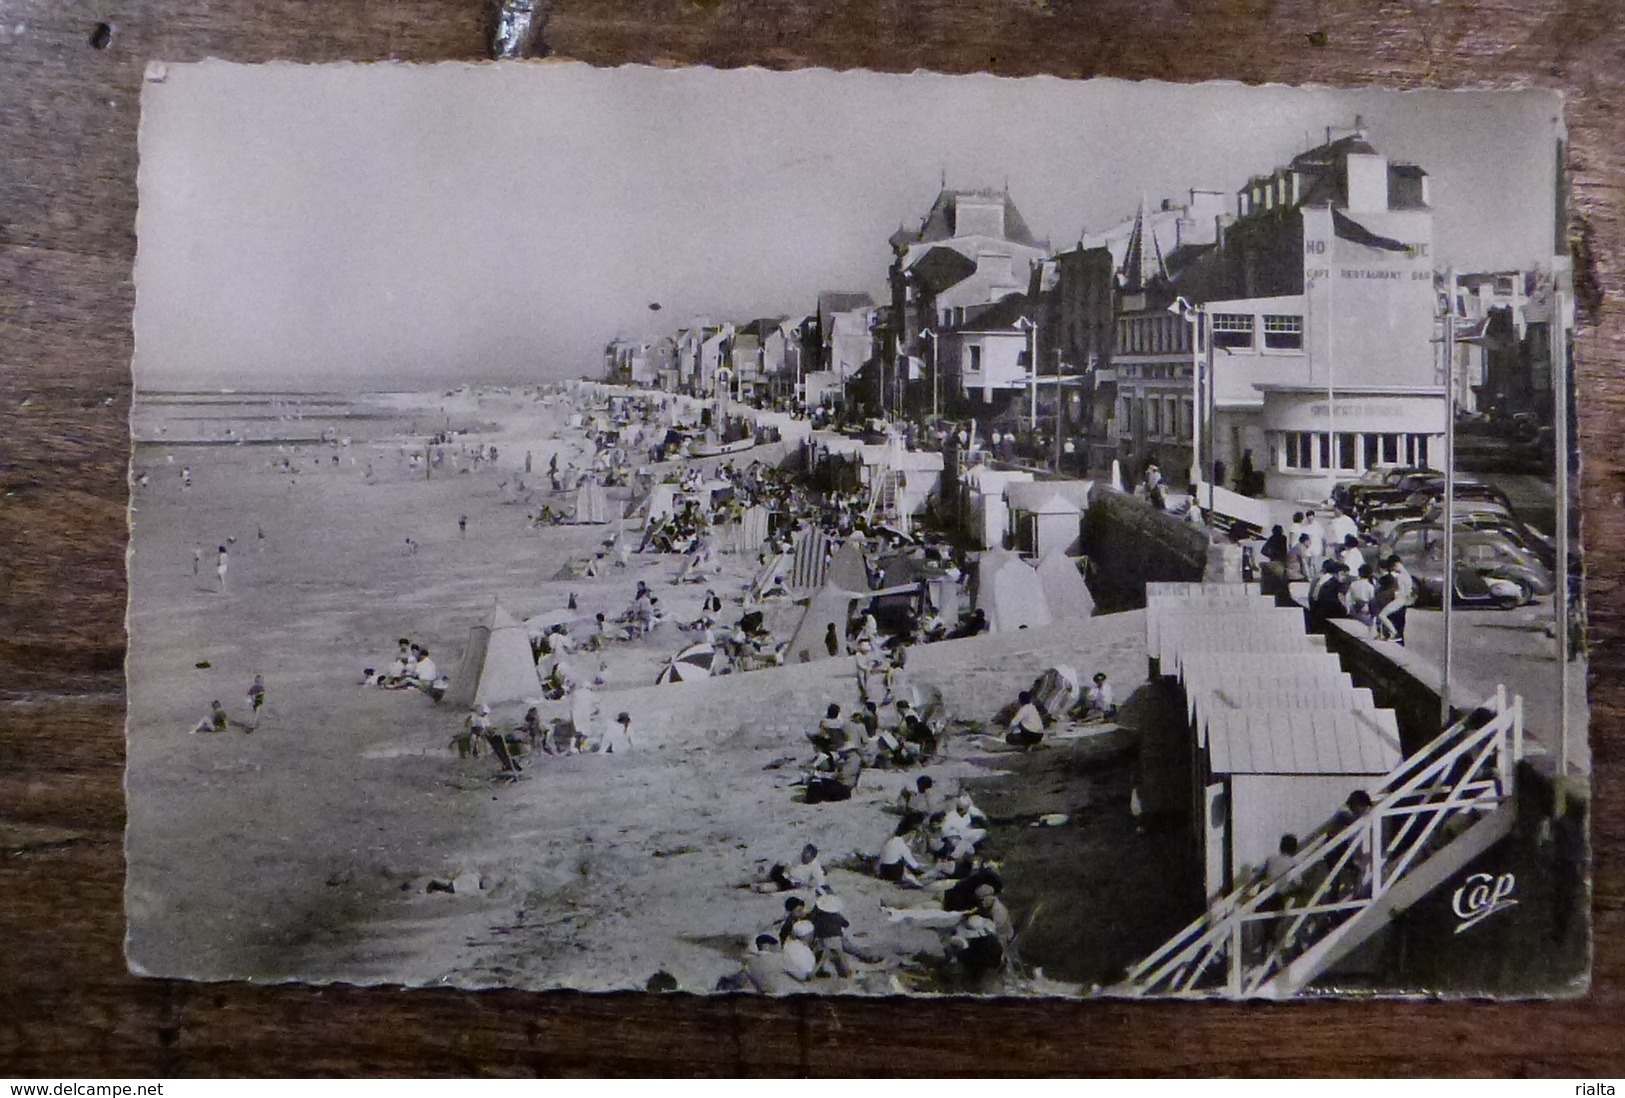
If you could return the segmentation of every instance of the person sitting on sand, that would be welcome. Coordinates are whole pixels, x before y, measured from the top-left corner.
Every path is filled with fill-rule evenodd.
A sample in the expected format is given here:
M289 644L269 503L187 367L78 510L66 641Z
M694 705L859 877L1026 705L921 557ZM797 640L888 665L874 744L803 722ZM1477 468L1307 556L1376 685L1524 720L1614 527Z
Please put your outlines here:
M985 612L978 607L949 635L949 639L960 639L975 636L988 631L989 627Z
M827 708L825 716L814 729L807 733L807 737L819 754L825 754L839 749L847 744L846 722L841 718L839 704L831 703Z
M979 893L985 887L991 888L995 894L1002 892L1003 881L996 862L978 853L956 867L958 875L943 894L942 906L945 911L967 912L977 909Z
M912 766L921 760L917 751L906 739L901 730L894 727L878 726L875 734L867 744L869 755L874 765L881 768L902 769Z
M986 819L977 812L971 798L962 794L945 812L936 826L937 833L954 844L955 857L967 856L976 849L987 836Z
M406 676L408 664L414 662L412 642L407 638L401 638L398 642L399 647L395 658L385 669L381 677L384 683L392 684L397 683Z
M838 750L821 755L805 778L805 803L814 804L849 800L859 781L863 767L861 756L854 747L844 747Z
M1029 691L1022 691L1018 696L1018 710L1012 719L1005 737L1005 742L1013 746L1029 751L1043 741L1045 722Z
M770 995L787 994L796 990L800 982L796 977L792 976L779 940L773 935L764 933L756 936L742 973L744 987L737 984L719 984L719 990L748 990Z
M1102 721L1113 720L1118 716L1113 687L1105 672L1098 672L1093 677L1092 685L1086 689L1080 708L1082 718L1086 721Z
M228 731L230 727L230 718L219 700L214 700L211 704L210 712L192 729L192 733L222 733Z
M914 756L913 761L923 764L931 761L937 756L940 745L936 731L916 713L908 712L899 733Z
M765 884L770 887L758 890L773 891L808 891L816 893L824 888L826 883L825 872L820 859L818 847L809 842L803 848L797 862L793 864L777 863L769 870Z
M919 622L918 633L920 643L931 643L945 639L948 635L949 629L947 623L937 611L932 610Z
M882 880L914 887L920 887L920 877L925 871L915 858L910 844L916 837L921 817L911 813L904 816L883 846L877 859L876 875Z
M943 809L944 805L941 793L936 789L934 779L928 775L920 775L912 786L905 786L898 796L898 809L906 815L914 813L926 818Z
M978 913L969 913L963 917L946 946L947 953L958 962L966 990L984 992L1003 965L1004 952L993 921Z
M415 684L419 689L428 690L432 687L438 675L438 670L427 648L420 648L418 659L415 665Z
M807 918L807 901L798 895L792 894L784 900L784 914L779 924L777 932L778 941L782 944L791 940L793 929L797 922Z
M790 938L781 947L785 972L793 979L803 983L811 979L817 971L818 960L813 948L816 933L814 925L810 919L800 919L793 925Z

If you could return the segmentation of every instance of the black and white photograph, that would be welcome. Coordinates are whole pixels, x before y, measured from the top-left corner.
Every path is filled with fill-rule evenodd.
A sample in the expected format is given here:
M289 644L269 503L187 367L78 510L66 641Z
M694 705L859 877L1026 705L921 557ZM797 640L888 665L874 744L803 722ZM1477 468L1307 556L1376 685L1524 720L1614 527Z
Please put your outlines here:
M688 993L1242 999L1580 996L1590 981L1590 774L1572 373L1574 310L1562 97L1549 91L1431 91L536 63L258 65L151 63L141 96L128 553L126 961L137 975L200 980Z

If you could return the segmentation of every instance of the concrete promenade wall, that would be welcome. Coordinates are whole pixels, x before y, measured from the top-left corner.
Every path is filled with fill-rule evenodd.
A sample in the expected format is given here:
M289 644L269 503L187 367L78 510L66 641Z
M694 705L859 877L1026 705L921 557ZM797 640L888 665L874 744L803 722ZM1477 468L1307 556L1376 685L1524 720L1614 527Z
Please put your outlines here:
M1144 607L1146 582L1194 582L1203 579L1210 551L1207 533L1164 511L1159 511L1135 496L1100 489L1094 492L1083 522L1082 547L1090 562L1088 580L1099 613Z
M1371 688L1379 706L1391 708L1396 712L1403 750L1407 756L1435 738L1442 729L1440 718L1442 671L1433 663L1394 643L1373 641L1366 626L1356 621L1336 620L1327 622L1324 629L1328 649L1337 654L1357 685ZM1458 711L1476 706L1483 698L1472 697L1458 686L1452 690L1452 706Z

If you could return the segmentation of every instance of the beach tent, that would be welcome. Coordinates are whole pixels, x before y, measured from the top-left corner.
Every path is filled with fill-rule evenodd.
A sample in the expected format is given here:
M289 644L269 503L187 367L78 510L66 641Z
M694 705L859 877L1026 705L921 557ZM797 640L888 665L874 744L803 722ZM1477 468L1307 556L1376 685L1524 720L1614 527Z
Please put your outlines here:
M788 553L779 553L771 556L755 575L749 589L749 599L753 601L760 599L765 591L778 579L783 578L786 586L791 586L789 580L793 557Z
M1036 570L1052 617L1059 621L1093 616L1095 606L1091 593L1074 560L1059 552L1052 552L1041 559Z
M829 583L853 592L864 592L870 589L869 573L859 541L854 537L849 539L836 550L830 562L827 579Z
M675 500L678 490L676 485L663 483L652 485L649 496L647 516L650 523L673 514L675 507Z
M828 536L819 528L808 528L797 535L793 553L795 559L788 579L791 589L799 591L816 590L823 587L828 576Z
M714 645L701 641L684 648L671 658L657 676L656 684L691 681L710 677L718 658Z
M981 561L976 606L986 614L990 632L1014 631L1024 627L1034 628L1049 625L1053 619L1037 572L1014 554L1000 549L984 553Z
M829 625L834 625L844 653L847 627L855 614L854 602L860 602L867 606L871 600L888 596L918 592L918 584L906 584L870 591L854 592L839 587L832 582L815 594L794 633L787 649L786 663L797 664L828 658L825 636Z
M1037 556L1069 552L1080 541L1082 510L1057 489L1044 493L1030 492L1031 488L1050 488L1048 484L1037 482L1030 485L1013 483L1006 488L1007 504L1017 542ZM1024 502L1018 506L1013 500L1019 489L1030 489L1023 496Z
M786 656L786 663L793 665L829 658L825 640L828 627L833 624L843 652L854 594L832 585L827 585L813 596L803 617L792 637Z
M738 524L737 547L740 552L753 553L760 549L768 537L769 515L768 509L764 506L757 504L745 510Z
M600 524L609 522L612 516L610 502L603 486L589 479L582 483L577 492L575 511L573 521L579 523Z
M483 703L491 705L537 697L541 691L526 625L495 603L488 623L472 627L460 667L451 687L451 699L455 704L466 705Z

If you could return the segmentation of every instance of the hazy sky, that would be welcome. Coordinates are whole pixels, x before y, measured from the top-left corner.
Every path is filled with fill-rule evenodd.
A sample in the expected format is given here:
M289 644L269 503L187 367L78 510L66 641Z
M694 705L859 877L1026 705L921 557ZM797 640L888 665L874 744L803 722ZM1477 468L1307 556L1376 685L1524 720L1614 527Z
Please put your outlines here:
M145 85L140 146L135 375L139 387L402 388L467 380L540 379L597 372L610 337L668 332L695 314L735 320L811 311L820 289L883 289L892 231L920 223L945 171L950 187L1008 187L1035 234L1061 247L1132 214L1144 193L1153 203L1195 187L1231 191L1361 115L1377 150L1430 172L1438 262L1467 272L1550 262L1559 99L1545 92L1387 92L805 71L598 69L576 64L245 66L211 62L172 66Z

